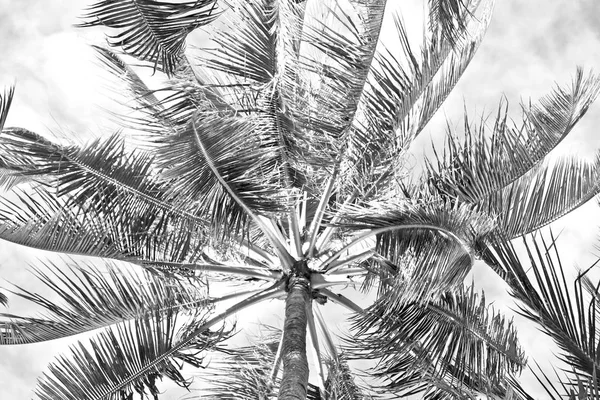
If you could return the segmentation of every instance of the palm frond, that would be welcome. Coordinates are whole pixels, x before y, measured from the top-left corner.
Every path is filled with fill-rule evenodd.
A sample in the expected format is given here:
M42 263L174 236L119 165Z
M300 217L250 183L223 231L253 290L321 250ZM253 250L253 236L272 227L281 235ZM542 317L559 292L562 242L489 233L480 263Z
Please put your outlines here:
M419 56L411 44L405 25L398 16L395 20L396 29L400 42L400 50L393 53L387 49L383 49L377 53L373 67L358 109L358 118L353 125L352 141L357 142L349 148L356 154L350 153L347 175L354 176L351 185L365 196L370 195L377 189L385 188L389 181L389 176L399 163L402 155L415 136L419 134L432 116L446 98L466 68L476 51L488 27L494 2L490 0L482 6L476 1L466 4L468 11L464 14L468 29L462 33L464 40L463 44L455 46L441 36L439 25L432 25L428 34L423 39L424 45ZM483 17L474 18L474 14L479 8L483 8Z
M492 215L496 215L499 228L510 238L515 238L534 231L554 221L592 199L600 190L600 155L591 163L574 157L565 158L539 165L519 179L498 192L489 194L477 207Z
M280 284L276 284L239 302L220 313L209 318L200 311L198 315L193 316L191 323L184 324L175 335L175 323L173 315L137 320L129 325L118 326L112 330L107 331L91 342L94 352L94 356L82 345L73 350L74 355L71 361L63 357L51 366L51 371L39 382L37 394L43 399L52 399L54 394L58 393L58 397L69 399L116 399L132 393L132 387L140 392L147 386L154 388L155 378L163 373L178 383L185 384L172 360L177 358L198 368L202 366L200 353L212 348L221 341L226 339L230 334L222 329L212 332L209 328L243 309L268 299L280 296L284 289ZM90 384L89 377L94 381L93 391L86 387Z
M439 32L440 36L454 47L462 39L467 27L468 18L473 11L467 7L480 1L458 0L429 0L429 27L435 27Z
M491 129L491 134L487 135L486 121L482 120L479 127L470 124L466 116L464 123L464 139L459 139L458 135L450 134L442 155L432 162L428 162L428 177L439 191L450 196L457 196L466 201L475 202L482 200L491 193L505 187L516 180L538 164L545 156L561 142L583 116L600 92L600 77L591 75L585 76L583 70L579 68L570 88L556 87L552 93L544 97L535 105L523 105L523 122L521 126L508 122L507 108L500 104L497 116Z
M576 375L568 382L560 381L561 378L554 367L555 376L559 379L558 383L547 374L537 365L538 371L533 371L535 378L541 383L544 390L551 400L559 400L563 399L574 400L591 400L600 397L600 381L595 373L591 378L583 377Z
M363 389L358 386L355 381L355 377L349 365L345 355L343 353L338 355L338 357L330 358L326 360L328 374L325 383L326 400L372 400L373 396L367 396L363 393Z
M161 315L157 313L129 324L109 329L92 338L87 346L80 342L71 348L72 354L69 358L62 356L55 360L39 381L36 390L37 397L43 400L57 399L78 400L122 399L136 392L143 396L149 392L154 398L158 395L157 380L166 377L185 388L191 383L181 375L182 361L195 366L202 365L204 352L211 350L228 335L222 330L213 332L206 331L193 342L182 348L178 348L184 334L189 325L177 329L175 316L171 314Z
M221 349L220 353L208 361L208 365L212 370L197 375L205 383L200 391L201 397L211 400L240 400L273 399L277 396L280 378L272 379L271 372L282 332L278 329L263 325L258 336L249 338L250 345L228 350ZM309 383L307 390L307 400L326 400L321 397L317 386Z
M477 24L469 30L469 34L465 39L463 44L448 55L438 67L437 73L418 98L418 107L413 107L410 114L402 121L398 128L399 135L404 142L409 138L418 136L439 109L458 82L474 57L483 39L491 21L495 1L486 1L483 8L482 16L477 18Z
M58 196L69 195L74 203L97 209L101 212L106 212L109 207L146 210L156 208L159 212L175 214L189 219L198 224L203 224L202 220L181 207L178 208L165 200L165 189L157 179L157 171L152 157L142 152L130 152L125 149L124 141L116 133L105 139L96 139L84 147L57 144L33 132L24 129L12 128L4 130L0 139L0 152L8 154L15 154L19 156L19 162L9 167L24 175L47 176L43 183L56 187Z
M473 259L463 246L452 239L442 238L421 233L415 240L396 239L392 238L380 240L377 249L377 255L367 262L363 263L363 267L369 272L363 284L363 289L368 290L377 282L379 298L386 298L391 307L411 300L418 301L425 301L431 296L444 291L453 289L461 285L473 266ZM430 242L426 245L422 245L425 241Z
M93 330L129 320L142 318L155 313L164 314L212 308L205 293L197 288L199 282L186 282L149 273L137 274L129 272L126 267L106 261L103 267L99 269L98 264L82 266L72 265L66 269L52 264L44 265L47 272L36 268L36 277L43 286L51 290L60 301L56 302L38 294L19 287L11 292L16 296L44 309L44 317L34 317L18 316L6 313L0 313L6 319L0 323L0 344L7 345L30 343L52 340Z
M0 154L0 189L9 190L22 183L30 182L30 177L18 176L20 175L14 173L13 167L18 159L18 156L15 160L15 155L10 153ZM4 94L0 93L0 132L4 131L3 130L14 95L15 87L11 86L4 90Z
M375 240L374 255L359 265L369 271L362 289L370 289L375 283L379 283L379 293L382 297L391 287L398 296L395 301L401 302L411 299L420 299L425 300L432 294L449 290L462 282L472 267L474 260L474 247L494 228L494 221L486 215L478 213L473 207L464 204L460 205L430 199L429 203L418 200L410 200L380 204L370 204L368 208L357 207L346 207L346 220L340 226L355 230L366 229L366 233L360 234L358 238L376 235ZM354 239L347 247L355 243L358 239Z
M287 79L284 75L291 73L289 57L285 55L291 43L286 43L285 33L290 29L282 26L282 20L293 6L272 1L251 2L239 1L233 7L234 14L227 20L227 28L217 31L213 40L215 47L207 49L208 58L200 61L213 76L215 71L225 74L224 80L233 82L224 88L243 102L239 113L246 113L252 116L254 126L251 133L266 147L271 147L278 156L282 170L281 175L282 184L288 187L302 187L306 179L301 171L295 169L293 159L297 152L292 136L294 122L287 115L282 103L280 82Z
M224 15L224 28L216 31L213 40L215 47L206 49L208 56L203 63L212 70L220 71L239 78L241 82L252 81L258 84L266 84L274 78L278 68L278 56L277 52L278 38L278 5L276 1L265 0L256 2L236 2L232 7L232 13Z
M216 0L200 0L172 2L161 0L101 0L87 8L87 12L83 17L83 22L78 26L85 27L102 25L119 30L114 36L108 36L109 45L122 48L125 52L141 60L153 63L155 68L170 74L176 69L183 51L187 34L198 27L210 23L216 19L218 15L216 11Z
M127 90L131 92L135 100L141 104L143 108L153 108L159 101L151 89L150 90L141 77L135 72L133 68L124 62L115 52L103 47L94 45L92 46L96 53L97 57L103 67L110 73L121 80L126 86Z
M125 95L124 104L128 109L129 113L119 113L115 118L119 124L125 128L136 128L142 126L145 134L150 136L161 135L171 131L174 127L157 117L164 111L162 105L155 92L149 88L141 77L136 73L134 69L123 61L115 52L100 46L92 46L96 52L97 58L101 66L113 76L118 81L114 90L119 95ZM135 116L137 112L140 116Z
M96 230L96 235L79 239L103 241L102 237L111 236L110 240L126 251L122 256L138 256L142 258L154 259L161 254L169 261L180 261L197 251L209 238L205 230L207 222L197 215L192 204L168 202L166 186L158 179L156 167L151 157L141 152L127 152L123 141L114 135L104 140L96 140L84 147L58 145L30 131L19 129L6 129L0 139L0 150L4 154L13 154L16 159L10 168L20 175L33 176L47 187L48 192L36 200L27 195L19 196L22 206L36 202L47 203L48 209L44 210L40 204L22 211L46 227L48 234L60 235L60 220L67 226L63 236L73 234L77 229ZM18 216L19 206L6 200L2 218L9 226L5 225L4 233L11 234L22 228L20 240L34 240L25 232L34 233L41 225L34 226ZM82 219L93 222L90 227L79 226ZM53 249L48 244L40 243L43 248ZM155 252L159 243L164 249ZM65 242L66 248L76 244ZM92 255L96 255L93 248L88 248ZM38 193L42 193L45 189L39 188ZM172 251L165 251L167 247Z
M0 292L0 305L7 306L8 306L8 298L5 293Z
M261 138L254 130L255 126L251 119L239 117L210 117L199 121L192 121L188 126L187 130L166 139L160 151L159 159L164 165L162 176L169 186L168 198L177 203L192 203L198 205L200 214L210 216L213 229L224 234L228 231L238 232L247 229L249 213L271 215L285 209L285 191L280 182L281 167L278 162L278 144L273 142L270 137Z
M242 347L225 352L210 360L209 364L211 371L200 376L206 383L205 388L201 391L203 398L214 400L249 400L273 398L276 394L278 382L272 380L270 374L279 342L281 331L277 329L272 329L256 338L251 338L252 345Z
M14 192L14 200L0 199L0 238L23 245L44 250L123 260L144 260L155 261L193 259L201 255L204 244L203 235L185 221L181 221L161 236L148 234L149 223L148 218L131 216L126 225L120 219L110 215L101 215L95 211L74 206L67 198L58 198L52 193L39 188L31 194L23 192Z
M600 340L596 328L598 305L598 298L594 295L586 300L585 291L596 291L596 285L584 284L583 276L579 276L573 284L574 291L570 291L556 243L556 239L551 232L549 239L542 236L523 237L523 241L529 260L527 264L522 263L516 255L515 248L508 241L496 240L490 243L489 248L484 254L484 260L490 264L497 264L508 272L507 276L512 295L520 302L519 311L523 316L539 324L540 329L551 337L560 348L559 358L573 368L569 385L576 387L579 379L598 379L596 372L600 364L600 355L598 351ZM531 267L534 276L533 282L525 272Z
M45 192L39 191L34 195L15 192L16 199L12 201L1 199L2 208L0 210L0 237L5 240L26 246L45 250L118 259L123 258L122 247L118 245L124 239L123 244L129 249L131 244L137 242L118 227L111 228L105 221L100 220L90 213L65 209L65 203Z
M4 89L4 93L0 96L0 133L4 128L7 117L14 95L14 86L10 86L6 89Z
M169 80L157 89L151 90L133 68L128 65L115 53L107 49L95 46L99 61L117 80L117 86L113 89L120 95L125 95L124 105L128 107L128 112L113 113L117 123L123 127L133 131L133 137L138 148L147 149L155 151L154 144L161 141L165 136L172 135L184 129L193 115L203 113L210 115L216 112L230 114L233 109L230 105L226 103L215 87L205 84L187 58L183 57L180 66L174 72L173 78Z
M352 358L380 359L373 372L386 383L385 387L400 395L405 395L426 392L430 398L437 398L433 395L439 389L446 391L452 388L459 392L501 395L506 382L507 374L521 372L525 362L512 322L507 322L503 316L488 308L483 295L479 296L471 286L453 293L447 292L425 303L410 302L390 308L386 298L381 298L363 314L354 316L352 346L347 349Z
M396 200L389 200L385 202L374 202L368 203L363 206L349 206L345 208L344 221L338 224L342 228L357 230L366 229L377 231L389 228L390 233L381 231L381 235L411 236L414 232L405 235L400 227L405 226L410 229L436 231L449 237L453 237L466 246L473 245L475 241L489 233L495 226L495 221L489 215L479 211L471 205L466 204L452 203L441 198L431 197L426 199L422 198L406 199L400 201ZM394 227L399 227L396 234Z
M337 137L347 130L354 118L372 62L379 39L386 4L385 0L367 2L354 0L350 2L348 10L335 3L323 5L324 17L306 27L303 39L314 53L309 55L309 51L300 61L307 72L315 74L320 78L315 90L313 101L306 105L312 108L312 120L318 119L326 132L333 137Z

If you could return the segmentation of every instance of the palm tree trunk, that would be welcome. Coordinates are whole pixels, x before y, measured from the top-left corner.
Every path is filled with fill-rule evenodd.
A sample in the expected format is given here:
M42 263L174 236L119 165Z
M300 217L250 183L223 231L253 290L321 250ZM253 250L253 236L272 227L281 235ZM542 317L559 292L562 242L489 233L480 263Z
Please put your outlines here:
M290 276L288 287L288 294L286 300L282 350L283 373L278 400L305 400L307 395L307 389L309 372L306 348L307 320L308 312L311 305L311 292L309 279L301 274Z

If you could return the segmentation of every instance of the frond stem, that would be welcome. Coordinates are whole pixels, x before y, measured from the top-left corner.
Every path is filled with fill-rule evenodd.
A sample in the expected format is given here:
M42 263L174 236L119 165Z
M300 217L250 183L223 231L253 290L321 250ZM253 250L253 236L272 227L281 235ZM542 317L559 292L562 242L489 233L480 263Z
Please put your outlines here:
M343 295L338 293L336 293L324 288L319 290L320 293L324 295L333 302L337 304L341 305L354 312L361 314L365 313L364 309Z
M289 211L288 215L289 231L290 231L289 236L292 241L291 248L294 252L294 257L300 258L302 254L302 250L301 235L299 227L298 217L295 209Z
M326 209L328 204L329 199L333 191L336 178L337 178L338 170L336 166L328 181L325 189L321 197L314 217L311 223L309 231L310 242L309 247L307 251L307 255L309 258L313 256L318 235L319 230Z
M319 339L317 333L313 311L314 307L310 306L308 310L307 316L309 332L310 337L312 346L311 347L314 353L315 361L317 363L319 378L319 388L323 397L325 394L325 376L322 357L319 345Z
M144 266L153 265L159 265L179 268L183 268L206 272L214 272L231 274L273 281L281 279L283 275L282 272L267 270L268 269L255 268L242 265L237 265L198 263L157 262L145 262Z
M328 226L324 230L317 240L316 245L316 249L321 250L338 228L336 224L341 220L345 207L353 201L356 197L359 192L356 191L348 197L341 206L339 210L337 210L333 217L330 221Z
M274 231L242 201L225 180L219 171L212 158L208 152L196 128L195 120L193 118L192 122L192 126L195 136L197 144L202 153L202 154L213 174L218 181L231 197L262 230L265 235L278 254L285 267L290 268L294 261L287 251L285 245L277 237Z
M327 274L331 274L339 270L356 262L361 262L366 260L375 254L375 250L367 250L367 251L360 253L354 255L349 257L342 260L337 260L330 263L326 272ZM339 272L339 274L347 274L345 269L344 271ZM364 269L358 268L360 270L364 272Z
M407 225L397 225L373 229L360 235L331 256L320 265L318 269L321 270L329 271L331 264L343 254L347 252L355 245L363 241L379 234L402 230L415 229L423 229L437 231L448 236L457 242L460 243L470 257L473 264L474 258L464 241L452 232L439 226L424 224L409 224Z
M240 292L235 292L219 297L210 298L206 301L212 304L213 304L230 300L241 296L250 295L257 293L263 290L264 289L251 289L253 290L248 290Z
M329 353L329 356L337 361L338 357L337 350L335 346L328 327L327 323L326 323L322 314L319 308L315 305L313 308L314 315L317 317L317 322L323 334L324 341Z
M279 342L273 365L271 371L271 381L275 383L280 368L281 362L281 357L283 341L283 330L281 333Z

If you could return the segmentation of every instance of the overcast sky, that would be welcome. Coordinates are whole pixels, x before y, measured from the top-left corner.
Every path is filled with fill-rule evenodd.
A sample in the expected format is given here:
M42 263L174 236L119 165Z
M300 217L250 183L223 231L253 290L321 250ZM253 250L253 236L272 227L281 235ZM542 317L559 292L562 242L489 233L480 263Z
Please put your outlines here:
M600 72L600 2L596 0L499 0L490 29L475 59L426 133L437 140L446 117L458 121L465 102L470 113L494 110L502 93L514 104L521 98L535 98L548 92L554 82L568 83L579 64ZM99 115L96 105L105 105L108 99L98 96L101 82L98 78L98 71L90 61L91 52L86 43L103 41L99 30L80 32L71 27L87 2L72 0L0 0L0 85L17 80L17 91L8 121L8 126L20 126L42 133L63 131L82 137L92 132L100 133L115 127ZM64 348L70 341L64 340L53 344L0 348L0 399L29 399L36 379L57 349ZM594 201L555 224L557 229L564 228L560 244L569 263L585 267L593 258L590 254L598 232L598 208ZM558 150L562 154L577 153L590 158L600 147L600 103L594 105L588 114ZM33 262L39 254L18 246L0 243L0 277L25 285L31 278L24 272L26 261ZM480 264L474 270L475 279L500 309L509 306L510 302L499 283ZM546 358L551 347L536 330L519 321L521 339L532 358Z

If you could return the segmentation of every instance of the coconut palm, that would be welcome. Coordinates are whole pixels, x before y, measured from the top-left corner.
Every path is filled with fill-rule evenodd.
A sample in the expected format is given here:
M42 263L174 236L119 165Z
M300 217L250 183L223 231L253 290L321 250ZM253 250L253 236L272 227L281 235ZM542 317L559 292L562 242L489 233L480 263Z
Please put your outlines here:
M40 380L35 393L42 399L130 399L134 394L158 396L157 379L166 378L190 388L189 368L200 369L200 393L208 398L351 399L422 394L427 398L475 398L481 394L504 399L528 398L515 379L526 363L513 325L486 304L484 296L463 283L475 261L481 258L512 285L524 270L518 262L504 263L492 257L511 240L541 228L590 199L599 191L599 164L571 159L550 163L544 159L581 118L600 91L600 79L579 69L570 87L559 86L536 103L523 105L521 123L514 123L503 106L492 123L465 121L463 132L450 132L445 146L426 161L420 173L407 168L408 147L423 130L469 64L490 21L493 0L428 0L422 37L415 43L399 16L392 19L396 43L387 46L379 38L386 12L386 1L228 1L218 7L214 0L180 1L102 0L89 7L82 26L103 25L113 29L108 43L124 53L97 47L99 60L120 82L119 88L129 94L128 111L117 115L124 130L84 143L48 137L24 129L4 127L14 89L6 90L0 103L0 178L6 193L0 201L0 239L71 255L66 267L48 264L35 273L56 301L16 286L10 292L46 310L41 317L1 314L0 343L19 345L104 329L86 343L73 347L71 356L58 358ZM253 344L231 348L232 316L269 300L284 300L283 330L272 328ZM336 339L328 321L337 306L351 311L351 331ZM192 52L183 51L187 35L200 26L210 26L211 44ZM151 90L137 71L149 66L161 82ZM374 364L365 378L356 375L357 359ZM136 67L124 61L136 57Z

